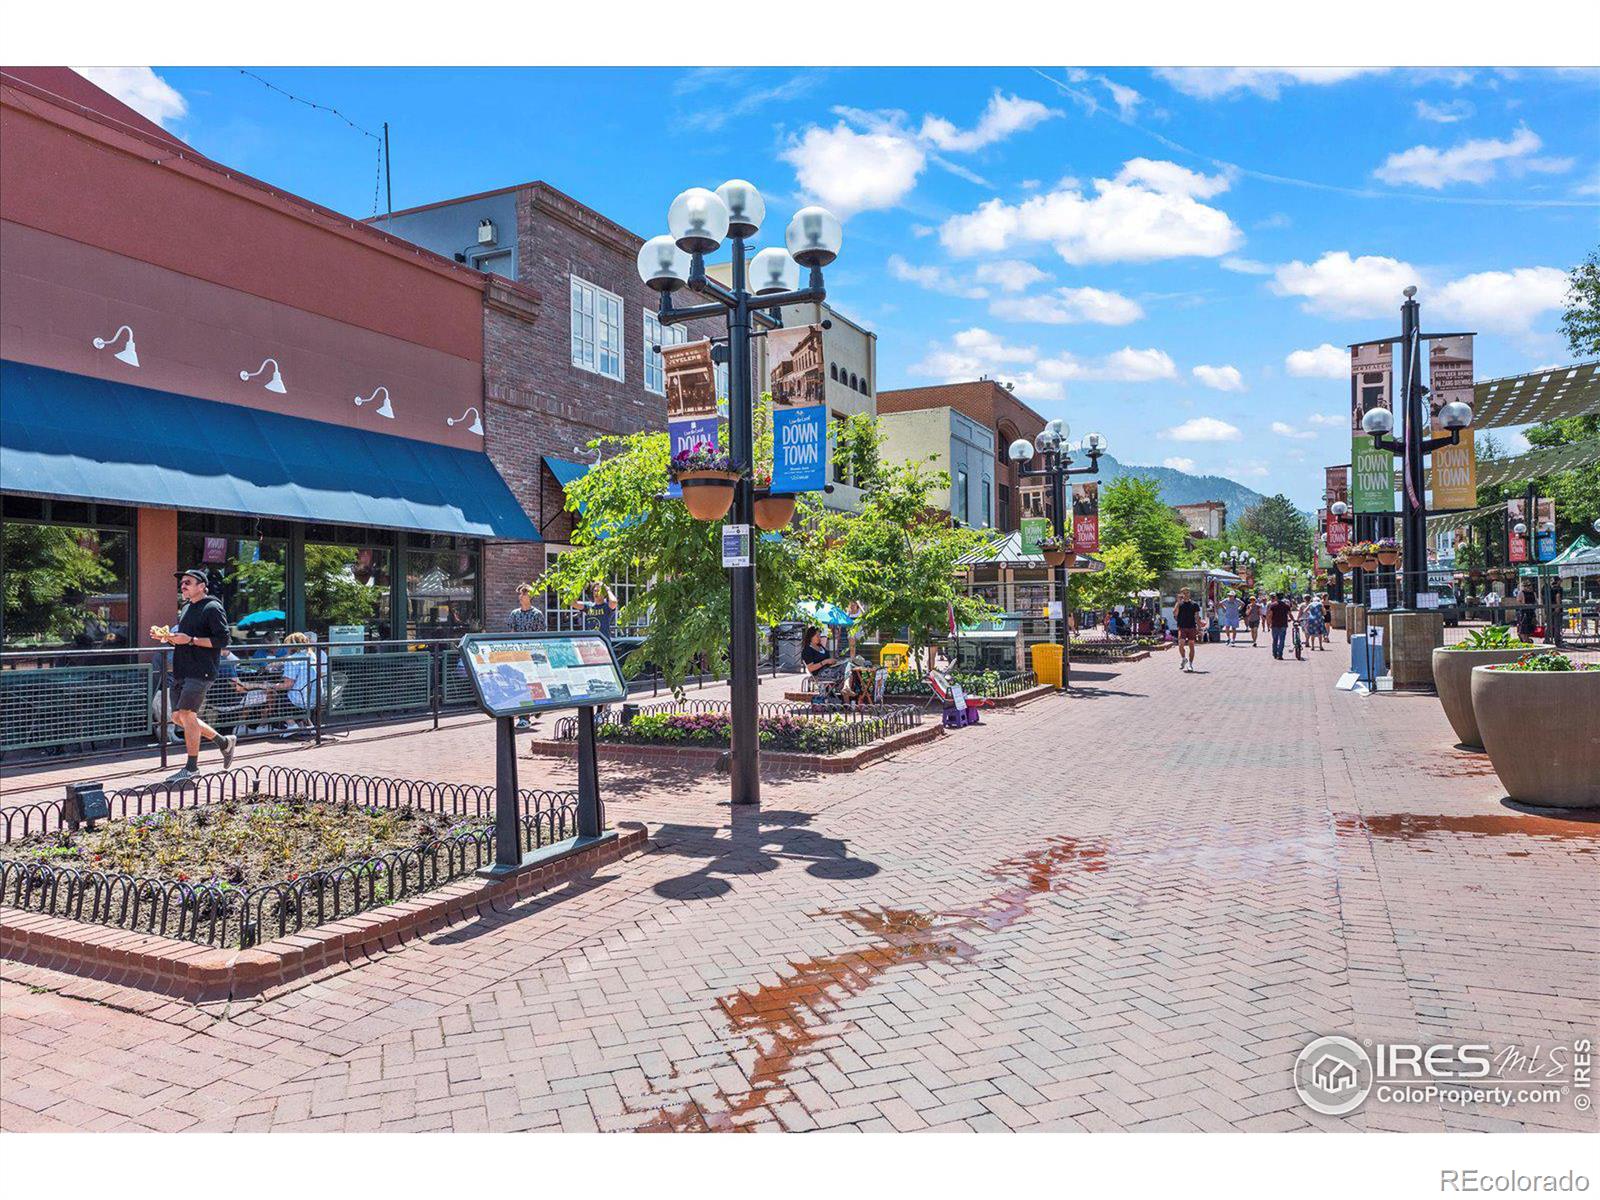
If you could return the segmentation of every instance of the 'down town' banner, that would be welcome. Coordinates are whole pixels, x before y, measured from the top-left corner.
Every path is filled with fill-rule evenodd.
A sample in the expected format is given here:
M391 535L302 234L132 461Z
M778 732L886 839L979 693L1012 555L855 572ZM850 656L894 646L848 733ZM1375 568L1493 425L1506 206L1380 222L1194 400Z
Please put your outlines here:
M1331 510L1334 503L1343 501L1348 505L1348 476L1345 466L1325 468L1325 494L1328 505L1324 519L1327 548L1330 556L1335 556L1343 550L1349 539L1350 525L1347 520L1336 520Z
M667 403L670 455L675 456L700 444L719 445L719 434L715 372L709 338L693 342L661 347ZM667 495L675 497L681 496L681 487L674 481L669 486Z
M1556 557L1557 551L1555 502L1553 498L1539 498L1537 502L1537 516L1535 534L1535 551L1539 562L1548 562Z
M1367 412L1380 407L1390 407L1392 375L1392 347L1388 343L1351 346L1352 465L1351 470L1350 503L1354 511L1362 513L1387 513L1395 511L1393 453L1373 447L1371 436L1362 429L1362 419Z
M1019 524L1021 553L1025 555L1042 555L1039 542L1050 535L1050 520L1043 517L1023 517Z
M1435 339L1430 343L1429 356L1430 385L1429 412L1433 432L1444 432L1438 424L1438 415L1444 404L1460 401L1470 405L1473 400L1473 335ZM1467 509L1476 506L1475 445L1473 431L1469 428L1462 431L1460 444L1436 449L1431 457L1432 510Z
M775 494L822 490L826 487L827 443L827 411L823 402L825 387L823 329L818 325L778 329L767 334L770 390L773 398L773 468L771 489Z
M1072 533L1073 551L1078 554L1096 554L1100 549L1098 529L1098 481L1072 485Z
M1529 561L1529 548L1527 536L1516 533L1515 526L1526 521L1526 501L1522 497L1506 501L1507 515L1506 521L1508 544L1508 561L1512 563L1521 563Z

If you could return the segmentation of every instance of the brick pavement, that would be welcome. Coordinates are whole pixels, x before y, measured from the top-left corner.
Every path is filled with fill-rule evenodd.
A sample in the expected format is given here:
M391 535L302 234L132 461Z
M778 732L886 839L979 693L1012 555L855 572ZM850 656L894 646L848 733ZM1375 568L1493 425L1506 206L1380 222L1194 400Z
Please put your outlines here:
M1179 675L1170 652L1125 667L1080 669L1076 697L1044 700L849 775L769 781L760 813L729 810L723 778L660 768L607 772L609 818L647 822L654 848L541 898L428 937L365 966L255 1003L197 1008L5 963L0 984L0 1126L9 1129L1004 1129L1594 1128L1569 1105L1493 1110L1369 1105L1351 1118L1316 1117L1300 1104L1289 1079L1294 1056L1317 1033L1529 1044L1596 1034L1599 939L1591 901L1600 825L1513 814L1480 757L1458 752L1434 698L1335 694L1342 642L1306 664L1272 662L1266 649L1203 647L1197 675ZM297 764L487 781L494 771L488 725L463 721L442 732L355 738L296 756ZM569 763L523 760L527 785L571 781Z

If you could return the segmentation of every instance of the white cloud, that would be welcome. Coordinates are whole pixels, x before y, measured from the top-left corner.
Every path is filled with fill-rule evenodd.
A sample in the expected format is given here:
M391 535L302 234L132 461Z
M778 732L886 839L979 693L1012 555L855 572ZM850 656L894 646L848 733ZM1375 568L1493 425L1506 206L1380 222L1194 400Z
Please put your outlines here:
M898 254L892 254L886 262L886 267L890 276L897 281L913 283L925 289L943 292L971 299L986 299L988 294L985 289L973 286L956 278L946 268L936 265L914 265Z
M982 282L992 284L1007 292L1019 292L1049 277L1046 273L1029 262L1009 259L980 264L975 271L976 278Z
M1391 155L1373 173L1374 177L1392 186L1406 184L1437 190L1453 183L1485 183L1496 177L1502 165L1517 173L1527 170L1555 173L1571 169L1572 159L1532 158L1542 145L1541 139L1525 125L1519 125L1509 140L1471 139L1444 151L1424 144Z
M1289 375L1299 377L1342 379L1349 375L1349 350L1325 342L1311 350L1295 350L1285 357L1285 366Z
M793 166L801 189L843 219L862 211L894 207L913 189L926 163L926 153L913 141L888 127L862 134L842 120L831 130L813 126L791 142L778 156Z
M1383 256L1363 256L1353 259L1347 251L1326 253L1312 265L1296 260L1277 269L1271 288L1277 295L1302 297L1304 311L1333 316L1364 316L1391 315L1398 310L1404 287L1420 282L1420 272L1409 263Z
M1303 440L1313 439L1317 436L1314 432L1298 430L1283 421L1273 421L1270 426L1271 432L1279 436L1292 439Z
M1237 249L1244 237L1226 213L1199 201L1227 188L1225 176L1208 177L1172 164L1136 158L1127 163L1115 180L1095 179L1093 196L1086 195L1076 181L1064 180L1048 193L1035 195L1013 206L996 197L974 211L949 218L940 229L941 242L958 256L998 253L1018 244L1048 242L1071 264L1124 261L1139 262L1185 256L1218 257Z
M1331 67L1287 68L1241 67L1225 68L1188 67L1184 68L1158 68L1154 73L1185 94L1204 99L1224 97L1247 91L1268 99L1276 99L1282 87L1293 84L1322 85L1335 84L1363 74L1385 69L1368 67Z
M1449 282L1432 297L1440 312L1452 315L1467 326L1508 333L1527 333L1534 318L1547 311L1563 309L1569 282L1567 274L1553 267L1533 267L1504 271L1481 272Z
M1266 464L1256 461L1239 463L1231 463L1224 469L1227 477L1237 477L1242 476L1259 478L1268 476L1270 471Z
M1145 382L1177 378L1175 362L1165 353L1156 349L1135 349L1126 347L1107 355L1097 366L1090 367L1087 377L1128 382Z
M187 105L183 96L149 67L75 67L74 71L147 118L164 127L187 115Z
M1222 259L1219 265L1224 269L1236 273L1254 275L1271 275L1274 269L1268 264L1255 260L1239 256L1230 255Z
M1443 124L1455 123L1473 115L1476 107L1470 101L1460 98L1437 104L1424 100L1416 100L1415 111L1419 118L1431 122Z
M1221 366L1199 365L1192 369L1192 376L1206 387L1221 391L1245 391L1245 386L1240 370L1230 365Z
M1196 461L1192 458L1181 456L1171 456L1163 459L1161 465L1164 467L1192 474L1196 466Z
M1242 435L1239 428L1225 421L1211 417L1197 417L1163 431L1160 436L1174 440L1194 442L1214 442L1239 441Z
M1065 350L1053 356L1042 356L1036 347L1013 344L983 328L971 328L955 334L949 346L936 346L919 362L908 368L910 374L950 382L975 379L987 373L1014 385L1019 398L1038 400L1064 400L1068 380L1105 380L1123 382L1144 382L1176 378L1176 367L1170 357L1158 349L1136 349L1127 347L1098 359L1084 360Z
M1136 302L1118 293L1091 288L1063 288L1044 295L1011 297L994 300L990 306L991 313L1005 319L1046 324L1092 323L1110 325L1123 325L1142 318L1145 313Z
M971 152L1033 127L1045 120L1062 114L1036 101L1002 94L997 90L991 97L974 129L962 131L946 118L930 115L925 117L920 134L921 138L943 150L953 152Z
M1344 427L1350 422L1350 416L1341 414L1314 413L1308 415L1306 419L1309 424L1322 427Z

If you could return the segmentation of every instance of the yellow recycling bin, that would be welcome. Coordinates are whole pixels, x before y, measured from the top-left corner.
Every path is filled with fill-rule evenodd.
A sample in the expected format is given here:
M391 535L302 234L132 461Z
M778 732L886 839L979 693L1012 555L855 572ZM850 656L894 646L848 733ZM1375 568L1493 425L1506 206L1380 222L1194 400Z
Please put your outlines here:
M909 645L904 643L887 643L881 647L879 665L889 667L904 667L909 660Z
M1031 646L1032 664L1037 683L1058 688L1062 687L1063 648L1060 644L1041 642Z

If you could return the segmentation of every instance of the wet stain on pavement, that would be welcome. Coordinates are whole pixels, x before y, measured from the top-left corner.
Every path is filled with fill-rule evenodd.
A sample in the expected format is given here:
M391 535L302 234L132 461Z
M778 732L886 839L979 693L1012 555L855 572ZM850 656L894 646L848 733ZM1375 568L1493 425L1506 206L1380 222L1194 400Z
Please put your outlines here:
M1473 754L1459 753L1446 760L1426 765L1423 769L1430 775L1444 779L1463 778L1495 777L1496 773L1486 754L1479 753Z
M1364 834L1381 841L1411 843L1465 838L1472 839L1505 837L1551 839L1573 844L1567 847L1571 853L1593 854L1600 845L1600 824L1592 820L1555 818L1531 814L1484 814L1462 815L1396 813L1364 816L1345 814L1338 815L1336 826L1339 836L1356 836ZM1527 856L1527 850L1506 850L1506 855L1512 857ZM1432 852L1425 846L1417 846L1419 852Z
M744 1132L773 1117L772 1106L792 1098L785 1079L805 1055L816 1052L829 1022L846 1001L864 993L890 968L914 963L968 961L978 954L962 933L1005 929L1026 915L1040 896L1071 889L1068 873L1095 873L1106 869L1104 845L1063 837L1050 839L1044 848L1000 863L988 873L998 878L1019 881L971 907L942 914L906 909L826 910L815 915L841 919L875 938L871 944L836 955L788 963L792 973L776 983L716 1001L734 1033L746 1037L757 1052L744 1090L731 1094L718 1089L714 1105L696 1101L658 1110L637 1128L643 1132Z

